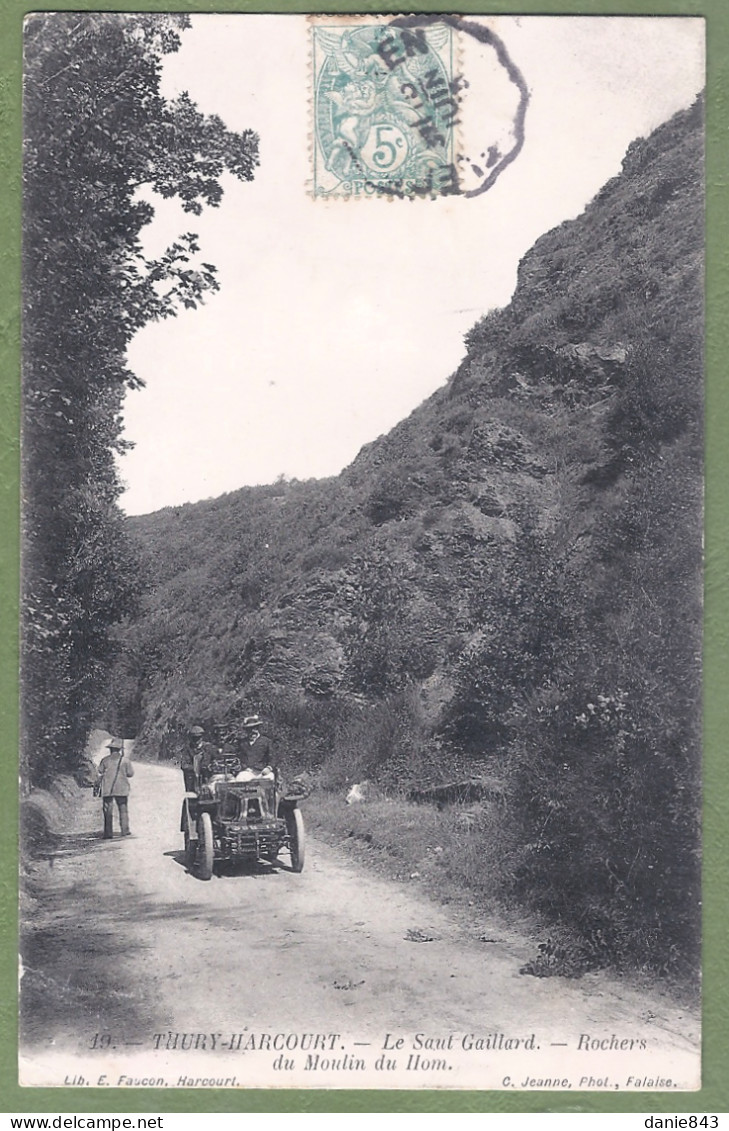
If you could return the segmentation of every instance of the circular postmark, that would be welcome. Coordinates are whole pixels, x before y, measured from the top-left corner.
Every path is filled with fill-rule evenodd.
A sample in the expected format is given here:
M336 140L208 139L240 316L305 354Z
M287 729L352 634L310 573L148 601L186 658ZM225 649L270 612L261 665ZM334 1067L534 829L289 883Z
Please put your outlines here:
M313 142L313 188L315 197L361 197L416 198L448 195L477 196L488 190L522 149L528 94L526 83L501 40L490 26L457 16L420 14L390 18L344 16L315 18L312 25L314 133ZM509 90L509 129L496 134L488 116L489 96L460 71L459 39L476 45L481 54L471 51L475 71L487 65ZM461 127L464 108L469 122L467 145Z

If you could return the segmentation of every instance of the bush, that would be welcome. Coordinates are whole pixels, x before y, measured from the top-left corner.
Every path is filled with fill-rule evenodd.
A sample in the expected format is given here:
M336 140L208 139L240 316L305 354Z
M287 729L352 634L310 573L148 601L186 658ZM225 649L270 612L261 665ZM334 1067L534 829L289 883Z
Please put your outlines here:
M392 789L401 789L417 779L422 767L421 757L427 734L417 691L410 687L366 708L355 703L341 713L333 729L331 750L321 766L320 777L322 788L337 791L356 781L373 778Z

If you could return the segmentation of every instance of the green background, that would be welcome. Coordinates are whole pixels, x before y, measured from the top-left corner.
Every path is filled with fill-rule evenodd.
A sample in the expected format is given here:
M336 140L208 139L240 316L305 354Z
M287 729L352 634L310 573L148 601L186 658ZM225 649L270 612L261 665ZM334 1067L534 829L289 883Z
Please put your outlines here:
M707 455L706 516L705 644L703 1088L697 1093L549 1093L397 1091L176 1091L89 1089L20 1089L17 1084L17 955L18 541L18 468L20 281L21 38L23 15L36 9L170 11L172 5L152 0L103 3L81 0L34 6L0 0L0 219L2 223L0 286L0 841L0 931L0 1104L3 1112L299 1112L690 1112L727 1112L729 1096L729 881L728 850L729 774L725 761L725 736L729 736L729 568L729 446L729 387L724 364L729 348L729 0L664 0L652 4L633 0L522 0L517 4L488 0L397 5L377 3L302 4L289 0L243 4L230 1L174 4L176 12L449 11L478 14L627 15L704 16L706 20L708 59L707 116L707 340L706 433Z

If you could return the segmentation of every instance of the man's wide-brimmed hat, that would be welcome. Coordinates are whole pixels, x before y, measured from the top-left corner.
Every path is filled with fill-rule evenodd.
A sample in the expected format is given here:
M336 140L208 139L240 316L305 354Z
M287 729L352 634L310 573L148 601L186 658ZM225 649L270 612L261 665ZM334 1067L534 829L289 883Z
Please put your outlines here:
M259 728L262 724L262 719L257 715L251 715L253 716L248 716L243 719L242 726L245 729Z
M195 725L190 729L190 734L195 737L200 737L204 735L204 730L200 725Z
M118 738L112 738L109 743L107 748L111 750L115 750L119 751L123 749L123 741Z

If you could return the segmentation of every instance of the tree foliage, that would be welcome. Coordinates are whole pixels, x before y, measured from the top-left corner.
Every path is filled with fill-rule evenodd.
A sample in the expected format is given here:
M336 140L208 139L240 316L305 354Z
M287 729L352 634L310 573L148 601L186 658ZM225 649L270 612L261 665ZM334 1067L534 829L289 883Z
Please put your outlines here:
M184 232L157 260L145 257L140 233L153 217L152 194L179 198L185 211L194 215L221 200L223 171L250 181L257 163L257 137L251 132L231 133L218 118L203 116L185 93L172 103L160 95L163 58L178 49L187 16L44 13L28 17L25 27L23 321L24 636L24 765L32 778L39 779L77 758L83 748L109 658L109 627L132 610L140 582L117 503L120 492L114 456L123 450L121 411L125 391L141 383L127 367L125 353L132 336L148 322L172 316L180 307L195 308L217 285L214 266L199 261L196 235Z

